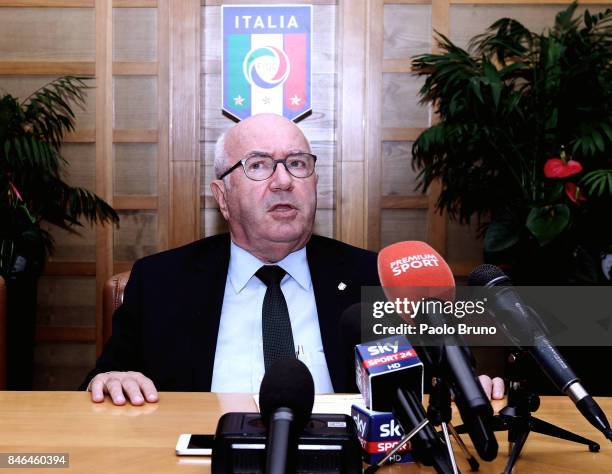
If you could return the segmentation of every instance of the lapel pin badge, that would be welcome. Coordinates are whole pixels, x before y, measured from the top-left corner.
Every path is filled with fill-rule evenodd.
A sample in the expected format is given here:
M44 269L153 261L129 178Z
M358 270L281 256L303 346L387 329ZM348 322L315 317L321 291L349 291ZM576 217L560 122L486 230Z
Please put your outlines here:
M338 290L342 291L346 289L347 287L347 286L344 282L340 282L338 285Z

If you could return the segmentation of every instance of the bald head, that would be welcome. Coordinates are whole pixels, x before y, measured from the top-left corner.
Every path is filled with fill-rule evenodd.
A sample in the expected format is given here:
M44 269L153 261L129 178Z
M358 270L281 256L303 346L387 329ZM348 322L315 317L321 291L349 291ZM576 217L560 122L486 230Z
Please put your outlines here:
M281 116L274 114L258 114L242 121L233 126L218 139L215 151L215 174L218 176L246 154L242 150L246 149L253 151L252 145L266 141L274 141L279 142L288 140L300 145L301 151L310 151L309 143L299 128L291 121Z

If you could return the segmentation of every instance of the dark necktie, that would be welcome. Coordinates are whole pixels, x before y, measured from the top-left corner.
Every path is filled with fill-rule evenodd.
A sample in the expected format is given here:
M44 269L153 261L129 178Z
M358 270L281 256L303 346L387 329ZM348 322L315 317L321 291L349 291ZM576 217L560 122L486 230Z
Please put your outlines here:
M254 274L267 286L262 309L262 332L264 361L266 371L277 359L295 357L295 350L289 314L285 298L281 290L280 283L286 272L277 265L267 265L262 267Z

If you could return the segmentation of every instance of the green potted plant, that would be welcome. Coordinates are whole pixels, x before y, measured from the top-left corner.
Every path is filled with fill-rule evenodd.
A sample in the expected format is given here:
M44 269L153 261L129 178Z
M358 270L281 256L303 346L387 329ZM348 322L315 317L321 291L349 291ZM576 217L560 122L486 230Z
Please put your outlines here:
M484 235L485 258L493 263L504 263L520 282L607 281L611 277L602 271L602 257L612 251L612 228L609 224L612 213L612 10L597 14L574 15L578 5L574 3L556 15L554 26L541 34L533 33L513 19L505 18L496 22L483 34L473 38L467 50L458 47L447 38L439 34L440 54L422 54L414 58L414 73L427 79L420 91L421 102L433 104L440 120L421 134L413 145L413 166L420 169L418 185L424 192L436 179L442 183L437 208L465 224L476 218Z
M84 105L85 78L66 76L54 80L21 101L9 94L0 95L0 211L0 274L6 280L8 293L7 343L8 350L7 388L26 389L31 385L32 351L36 309L36 286L47 257L53 250L53 237L41 226L45 222L75 233L83 220L90 223L103 222L118 222L118 215L104 200L86 189L71 186L64 181L63 174L68 164L61 155L60 147L65 133L74 129L75 116L70 103Z

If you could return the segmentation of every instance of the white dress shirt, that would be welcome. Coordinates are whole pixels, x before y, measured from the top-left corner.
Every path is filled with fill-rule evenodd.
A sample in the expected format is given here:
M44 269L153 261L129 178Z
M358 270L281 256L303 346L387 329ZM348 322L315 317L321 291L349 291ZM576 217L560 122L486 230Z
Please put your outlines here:
M263 353L262 330L262 306L267 287L254 275L264 263L231 241L230 258L215 354L211 391L216 392L241 392L258 393L265 370ZM276 264L287 272L281 282L281 288L287 303L296 352L309 369L314 379L316 393L332 393L333 389L323 349L314 292L305 248L303 248L288 255Z

